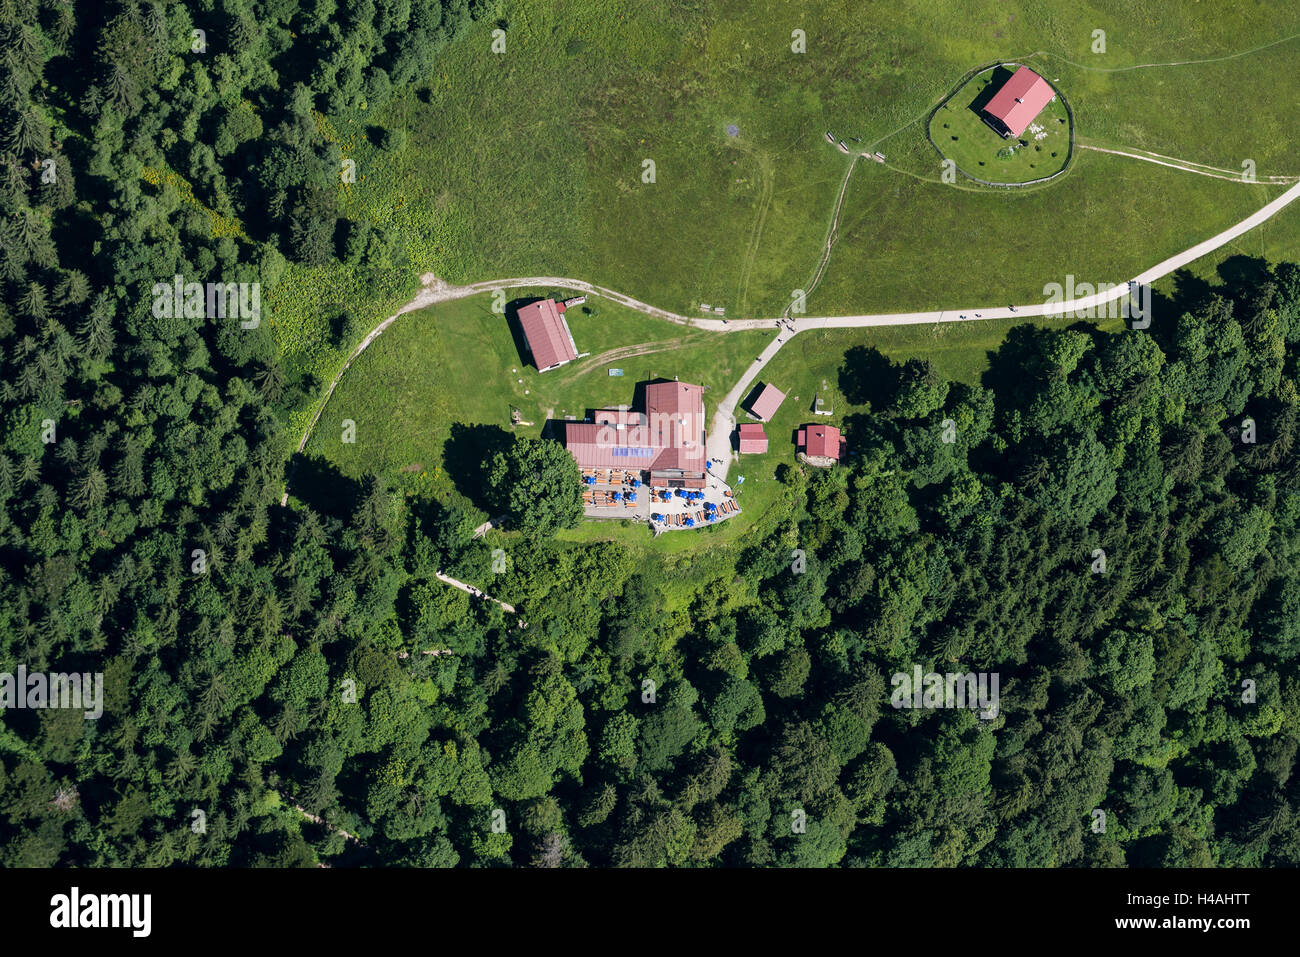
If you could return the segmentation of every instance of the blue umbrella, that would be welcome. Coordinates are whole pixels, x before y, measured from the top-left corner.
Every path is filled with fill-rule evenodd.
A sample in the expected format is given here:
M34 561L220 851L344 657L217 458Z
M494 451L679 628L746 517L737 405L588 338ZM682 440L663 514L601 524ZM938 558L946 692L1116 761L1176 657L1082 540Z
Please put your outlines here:
M640 479L633 479L633 486L638 488L641 487L642 483Z
M637 501L637 493L632 492L627 494L627 499L630 501Z
M615 501L619 501L621 498L621 494L617 491L612 493L612 499Z

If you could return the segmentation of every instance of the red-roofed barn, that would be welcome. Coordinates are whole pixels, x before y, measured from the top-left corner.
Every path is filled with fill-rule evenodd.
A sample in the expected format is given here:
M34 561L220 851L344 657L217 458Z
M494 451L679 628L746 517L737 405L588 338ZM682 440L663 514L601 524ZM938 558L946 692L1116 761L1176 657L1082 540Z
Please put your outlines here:
M768 440L761 425L753 423L740 424L738 431L738 450L740 454L762 454L768 452Z
M1029 68L1022 66L1015 72L989 101L983 111L986 122L1004 137L1019 137L1029 126L1047 104L1055 98L1055 92L1048 82Z
M756 417L764 421L770 421L785 398L785 394L769 383L764 388L759 396L750 406L750 412Z
M529 349L539 372L544 372L558 367L577 358L576 346L566 322L562 315L563 306L552 299L545 299L518 308L517 315Z

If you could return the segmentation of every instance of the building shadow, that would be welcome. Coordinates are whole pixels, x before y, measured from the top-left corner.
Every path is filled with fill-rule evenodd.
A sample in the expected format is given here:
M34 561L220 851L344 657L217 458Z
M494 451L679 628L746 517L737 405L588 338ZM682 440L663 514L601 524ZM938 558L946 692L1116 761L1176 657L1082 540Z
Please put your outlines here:
M505 315L515 348L520 358L521 365L530 366L536 370L537 366L529 348L518 315L520 309L535 302L542 301L543 297L533 296L517 298L506 303L505 310Z
M990 82L985 85L967 107L979 117L983 118L983 112L986 106L1012 75L1012 71L1004 66L998 66L992 72Z
M753 414L752 407L766 387L767 383L759 381L755 383L753 387L740 404L740 408L756 420L759 418Z

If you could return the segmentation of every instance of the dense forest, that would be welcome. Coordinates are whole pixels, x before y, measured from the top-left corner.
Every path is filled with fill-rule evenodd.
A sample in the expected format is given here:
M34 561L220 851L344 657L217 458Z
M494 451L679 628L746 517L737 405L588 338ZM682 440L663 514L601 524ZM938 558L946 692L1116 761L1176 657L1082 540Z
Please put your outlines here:
M1246 262L1213 287L1186 278L1145 332L1017 327L995 354L982 387L947 382L921 359L898 365L863 347L844 355L840 386L862 412L845 423L854 456L834 471L785 466L779 504L735 552L674 559L556 539L551 529L576 521L576 471L547 443L520 442L484 464L485 483L531 470L539 493L501 501L519 526L504 550L471 536L476 515L461 506L399 495L377 477L346 494L282 497L294 447L285 419L315 388L282 364L267 322L154 313L151 288L176 276L274 286L286 263L340 260L365 271L394 260L384 229L341 217L334 194L341 158L315 118L419 84L459 28L490 13L464 0L198 0L189 4L0 0L0 670L103 673L103 717L68 709L7 709L0 725L0 864L7 866L1116 866L1300 864L1300 395L1300 266ZM1001 696L995 717L961 708L893 708L893 675L921 671L997 673ZM441 584L439 569L488 587L518 614ZM536 507L549 486L556 509Z

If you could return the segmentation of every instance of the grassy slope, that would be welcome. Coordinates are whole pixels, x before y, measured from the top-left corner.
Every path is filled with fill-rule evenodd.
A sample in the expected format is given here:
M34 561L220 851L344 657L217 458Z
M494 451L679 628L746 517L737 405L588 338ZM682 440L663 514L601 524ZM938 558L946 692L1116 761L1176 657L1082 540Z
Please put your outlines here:
M1057 11L998 3L799 3L698 3L699 12L615 14L611 4L582 3L581 15L562 14L541 3L521 3L512 14L506 56L491 55L486 24L449 50L428 105L413 99L394 105L381 120L411 128L411 145L366 181L378 209L391 197L427 243L428 267L455 280L559 272L606 283L661 305L686 310L701 300L727 306L731 315L775 314L815 267L846 158L823 140L825 129L869 143L904 128L881 146L893 162L923 140L922 117L969 67L1001 57L1039 57L1078 110L1081 136L1112 146L1135 145L1234 167L1254 157L1261 173L1283 172L1288 114L1300 88L1287 66L1300 54L1296 42L1218 64L1104 73L1148 60L1184 59L1247 49L1299 29L1298 14L1202 4L1191 14L1152 4L1061 5ZM899 174L863 163L845 209L849 221L873 226L837 247L828 281L808 303L813 312L945 305L967 290L972 266L1001 267L1001 244L933 244L975 217L974 238L1019 234L1024 275L1007 277L1007 292L1031 293L1065 272L1128 275L1266 202L1268 191L1094 155L1078 175L1045 188L1032 206L999 198L975 207L956 193L920 191ZM1224 107L1225 90L1244 85L1266 92L1246 111ZM1057 223L1078 221L1070 262L1058 257ZM851 277L870 270L875 294L866 303ZM790 31L797 26L808 34L808 53L790 52ZM912 280L909 263L923 254L928 261L923 289ZM1107 54L1090 53L1092 29L1107 28ZM640 181L645 158L656 163L656 183ZM872 238L881 230L901 237L881 247ZM924 172L938 179L932 150Z
M825 277L808 309L821 312L828 302L853 302L861 312L900 311L905 304L920 307L975 307L1041 301L1046 282L1063 282L1068 273L1085 282L1122 282L1143 269L1207 237L1210 232L1245 217L1285 188L1226 182L1110 155L1080 151L1067 174L1038 188L1006 194L970 190L898 176L876 164L862 164L851 183L838 241Z
M1216 63L1134 70L1133 64L1212 57L1246 50L1300 30L1300 13L1258 3L1173 8L1156 2L1071 4L814 2L717 0L643 12L592 0L562 12L539 0L522 0L511 9L507 56L492 55L486 22L445 51L428 97L396 101L380 115L332 118L364 178L344 198L350 212L401 228L411 253L407 276L427 268L455 281L543 273L576 275L685 312L701 300L727 306L729 315L775 314L813 272L848 158L824 143L824 130L886 151L890 167L861 162L848 192L838 245L823 284L807 303L812 314L995 303L1038 296L1047 281L1119 279L1249 214L1281 189L1220 181L1086 151L1060 181L1010 197L943 187L922 127L925 114L974 65L1000 58L1028 60L1069 95L1083 140L1117 148L1137 147L1232 168L1254 158L1260 175L1300 172L1287 166L1289 114L1300 93L1297 41ZM452 421L504 422L512 401L527 417L619 401L638 375L669 372L658 359L620 360L628 379L551 374L528 398L512 373L519 359L500 322L477 300L448 308L463 322L439 324L424 314L404 318L354 367L322 420L317 452L348 406L381 428L355 446L327 452L347 472L433 462ZM802 397L781 414L802 416L803 394L834 369L848 344L872 342L893 356L928 355L955 378L976 378L1007 324L826 333L818 344L803 335L777 359L768 377ZM400 283L367 295L336 278L295 271L303 309L290 294L277 313L284 343L315 343L319 287L378 319L406 294ZM1300 214L1290 211L1192 270L1208 274L1230 253L1300 256ZM605 344L574 329L583 350L682 337L685 329L640 327L631 316ZM395 156L374 151L361 131L374 122L409 130L409 144ZM665 536L654 547L668 550L744 529L738 524L704 536ZM637 536L642 532L587 524L572 537ZM1246 111L1225 102L1242 86L1257 91ZM807 31L808 54L790 53L790 30ZM439 359L416 345L417 333L441 338ZM1107 29L1107 54L1091 54L1092 30ZM343 357L310 345L322 371ZM656 161L656 183L640 181L645 158ZM745 463L756 478L776 463ZM772 457L788 454L788 443L774 439ZM734 358L736 375L752 349Z

